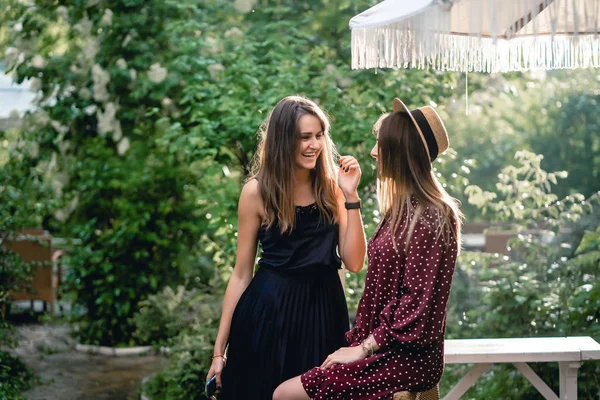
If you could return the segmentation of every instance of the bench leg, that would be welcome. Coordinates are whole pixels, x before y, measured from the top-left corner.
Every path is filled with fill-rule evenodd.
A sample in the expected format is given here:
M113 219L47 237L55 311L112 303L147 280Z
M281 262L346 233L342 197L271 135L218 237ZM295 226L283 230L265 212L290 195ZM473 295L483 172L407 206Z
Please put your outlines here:
M578 370L580 367L580 362L564 361L566 362L559 362L560 386L560 400L577 400L577 378Z
M484 373L494 364L492 363L484 363L480 364L476 364L452 389L442 400L458 400L478 379Z
M559 400L559 399L550 387L531 369L527 363L513 363L514 366L520 371L522 375L526 377L529 381L538 391L547 400Z

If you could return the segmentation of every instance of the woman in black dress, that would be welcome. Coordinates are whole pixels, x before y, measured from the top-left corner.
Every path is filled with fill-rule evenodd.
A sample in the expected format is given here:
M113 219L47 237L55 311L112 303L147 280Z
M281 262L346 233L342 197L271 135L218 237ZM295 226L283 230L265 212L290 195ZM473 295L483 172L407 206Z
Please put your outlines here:
M359 165L352 156L339 157L339 166L335 164L336 151L329 134L329 123L323 111L313 102L303 97L291 96L283 99L272 111L260 142L254 176L244 186L239 199L238 236L236 263L225 294L223 310L212 363L206 380L215 376L220 393L219 399L271 399L274 389L282 382L320 363L330 353L345 343L344 334L349 326L347 307L338 271L342 262L349 271L358 272L363 266L366 248L357 189L361 173ZM258 241L263 247L258 269L253 278Z

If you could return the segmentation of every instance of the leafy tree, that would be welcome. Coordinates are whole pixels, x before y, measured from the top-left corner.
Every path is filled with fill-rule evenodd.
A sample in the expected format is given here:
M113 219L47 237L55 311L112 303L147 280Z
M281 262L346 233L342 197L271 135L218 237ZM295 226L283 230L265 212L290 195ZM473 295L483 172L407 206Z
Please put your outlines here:
M469 187L467 191L473 204L485 211L493 221L511 221L513 230L519 235L509 243L510 255L506 256L466 253L461 256L458 267L456 290L451 295L448 329L449 337L471 338L488 337L591 336L599 341L600 330L589 322L597 320L599 303L597 275L600 271L598 255L598 236L600 192L586 199L581 195L572 195L561 199L550 190L559 177L566 177L563 172L549 173L541 168L542 156L521 150L516 156L519 165L505 167L499 176L496 193L487 192L478 187ZM512 367L498 366L467 393L475 398L537 399L540 395ZM592 399L597 395L597 381L600 371L594 363L583 363L579 376L579 394L581 398ZM540 364L531 366L552 388L558 391L558 371L555 365ZM456 371L465 368L452 366L446 373L442 383L447 386L456 380L453 376Z
M7 315L11 301L10 291L25 291L30 289L33 268L37 264L24 262L20 256L11 249L11 243L19 239L24 229L39 226L42 220L52 209L53 201L46 201L52 189L44 183L42 177L45 171L38 169L30 170L33 160L24 140L11 141L15 145L6 149L0 162L0 324L0 383L0 398L21 399L20 392L30 387L35 380L35 374L20 358L9 350L15 345L13 326L8 322ZM15 132L0 132L0 143L7 143Z
M129 343L132 330L129 321L139 302L165 285L187 281L191 284L210 284L219 290L230 273L235 253L236 199L256 146L256 131L271 108L285 95L300 93L317 100L333 117L333 135L343 152L356 154L365 164L365 182L373 181L368 152L372 144L371 125L398 92L409 103L437 102L450 88L448 75L418 71L350 71L347 28L341 22L332 28L329 21L347 21L358 9L369 5L330 1L301 3L279 1L251 2L98 1L30 4L14 0L5 0L7 12L2 19L8 27L3 39L9 56L7 65L19 82L29 77L40 90L39 111L32 115L27 130L33 132L41 153L54 157L52 180L60 189L61 208L46 225L82 242L71 254L70 264L74 266L67 283L74 292L79 319L77 334L86 341L104 344ZM373 207L374 188L364 182L362 189ZM416 91L408 83L415 82Z

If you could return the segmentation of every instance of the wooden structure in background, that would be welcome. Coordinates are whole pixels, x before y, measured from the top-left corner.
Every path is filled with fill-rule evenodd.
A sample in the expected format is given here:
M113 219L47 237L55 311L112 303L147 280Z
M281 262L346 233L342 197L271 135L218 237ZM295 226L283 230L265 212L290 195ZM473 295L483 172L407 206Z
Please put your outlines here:
M61 281L61 271L59 260L64 251L52 248L52 238L46 232L41 229L31 229L21 232L20 236L14 241L6 243L6 246L21 256L25 262L41 262L40 265L36 265L31 287L29 291L10 292L11 298L16 301L24 300L28 300L32 301L32 306L34 300L39 300L44 302L44 310L47 310L46 305L50 304L50 311L54 312L54 302L58 299L59 295L58 291Z

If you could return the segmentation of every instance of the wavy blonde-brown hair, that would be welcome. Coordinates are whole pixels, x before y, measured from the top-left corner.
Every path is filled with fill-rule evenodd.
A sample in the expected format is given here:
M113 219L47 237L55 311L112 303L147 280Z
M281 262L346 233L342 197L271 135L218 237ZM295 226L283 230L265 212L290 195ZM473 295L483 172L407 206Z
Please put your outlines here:
M460 251L461 243L461 227L463 216L459 208L458 201L450 196L436 178L426 149L413 122L408 114L401 112L382 115L375 125L374 130L377 135L378 151L378 175L377 186L379 203L382 215L390 220L390 228L394 245L397 250L395 238L404 232L398 232L402 223L402 216L415 212L409 224L405 224L403 230L408 229L407 241L405 250L408 251L411 238L418 220L428 206L433 206L436 214L434 229L438 238L441 234L446 244L451 243L451 239L455 239ZM415 196L418 200L417 207L412 206L411 196Z
M317 160L315 169L311 170L312 186L317 205L322 219L334 222L338 219L337 203L335 192L338 155L334 144L330 136L330 123L324 112L312 101L300 96L288 96L281 100L272 111L260 130L260 138L252 169L251 179L256 178L259 183L260 191L264 206L265 217L264 224L268 228L277 223L282 233L289 232L295 227L296 207L294 203L293 180L295 157L300 140L298 121L303 115L313 115L319 119L323 133L323 148Z

